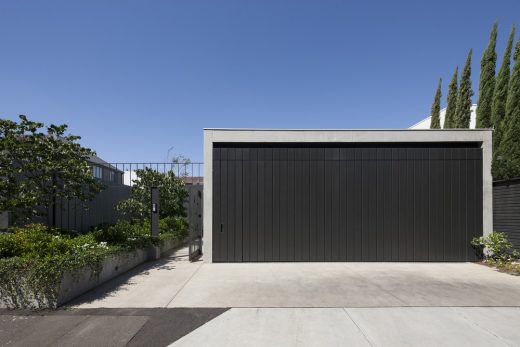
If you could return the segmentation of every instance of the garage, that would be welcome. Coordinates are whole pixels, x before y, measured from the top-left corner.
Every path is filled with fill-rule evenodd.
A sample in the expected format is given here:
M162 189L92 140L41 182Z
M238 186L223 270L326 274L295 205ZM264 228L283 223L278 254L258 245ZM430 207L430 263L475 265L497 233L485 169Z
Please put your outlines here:
M207 129L206 134L206 166L205 176L204 260L217 262L447 262L476 260L475 252L470 245L471 238L490 232L488 211L490 202L488 197L490 149L488 145L490 131L450 130L423 131L403 130L399 131L281 130L243 130Z

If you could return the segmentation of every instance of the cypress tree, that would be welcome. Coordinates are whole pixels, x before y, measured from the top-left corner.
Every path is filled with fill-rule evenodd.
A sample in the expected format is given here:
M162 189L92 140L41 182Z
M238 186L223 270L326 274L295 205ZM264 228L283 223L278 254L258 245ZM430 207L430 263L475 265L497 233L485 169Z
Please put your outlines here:
M435 95L431 110L431 121L430 128L433 129L440 129L440 109L441 91L442 77L439 81L437 89Z
M501 161L499 169L500 178L507 178L520 177L520 41L518 41L515 48L514 59L514 64L509 83L505 117L503 121L503 136L500 143Z
M445 117L444 124L443 128L447 129L450 128L454 128L455 123L454 122L456 107L458 91L458 66L457 66L448 87L447 104L446 112Z
M493 176L498 178L499 171L498 167L501 162L496 158L500 156L500 142L503 129L502 122L505 116L507 95L510 75L510 67L511 53L515 32L515 27L513 26L510 33L500 69L497 76L493 99L492 110L492 123L494 128L493 137Z
M476 128L492 128L492 106L495 83L496 63L497 55L495 50L497 34L497 23L495 23L492 29L488 46L484 52L481 59L481 67L480 76L479 93L478 106L476 111L477 115L476 120Z
M466 61L464 68L461 75L461 79L459 93L457 99L457 105L455 115L455 128L469 128L471 116L471 110L472 102L471 97L473 93L471 86L471 63L472 49L470 49Z

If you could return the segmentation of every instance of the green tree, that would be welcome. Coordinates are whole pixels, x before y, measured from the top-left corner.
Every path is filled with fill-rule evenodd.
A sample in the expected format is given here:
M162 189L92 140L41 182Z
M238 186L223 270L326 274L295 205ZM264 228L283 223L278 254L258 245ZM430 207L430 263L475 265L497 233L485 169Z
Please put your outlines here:
M443 128L447 129L455 127L455 116L456 108L458 93L458 66L457 66L448 87L447 104L446 112L445 117L444 124Z
M169 217L174 217L179 216L184 217L186 214L184 204L185 200L188 196L188 192L183 181L179 178L171 171L163 173L155 171L150 168L143 168L135 171L137 178L133 180L132 189L130 198L122 201L118 204L117 209L135 219L144 219L149 217L151 201L151 196L150 192L152 187L158 187L160 191L160 198L159 202L160 208L160 218Z
M439 81L437 89L434 97L434 101L432 105L431 112L431 121L430 128L433 129L439 129L441 128L440 123L440 109L441 93L442 77Z
M503 129L502 123L506 112L506 105L510 75L510 68L511 54L515 32L515 27L513 26L510 33L500 69L496 81L493 99L492 110L492 121L494 129L493 134L493 176L497 178L500 164L501 163L496 159L501 156L500 151L500 145Z
M507 178L520 177L520 41L518 41L515 48L514 59L514 64L509 83L508 94L506 104L506 113L503 122L503 136L500 143L500 150L501 158L498 158L501 162L499 166L499 178Z
M45 128L43 123L31 121L22 114L17 122L0 118L0 211L10 211L16 224L23 224L37 217L47 217L52 210L53 218L51 224L55 225L55 211L58 199L78 199L83 202L89 200L103 188L93 176L87 160L96 153L76 142L81 138L74 135L66 135L67 125L51 125Z
M496 45L497 31L497 23L495 23L492 29L488 46L482 55L481 64L478 105L476 112L476 128L492 128L492 106L495 83L496 64L497 56L495 49Z
M457 105L455 115L455 128L469 128L471 116L471 110L472 102L471 98L473 94L471 86L471 63L472 49L470 49L467 57L466 62L461 75L460 87L459 92L457 99Z

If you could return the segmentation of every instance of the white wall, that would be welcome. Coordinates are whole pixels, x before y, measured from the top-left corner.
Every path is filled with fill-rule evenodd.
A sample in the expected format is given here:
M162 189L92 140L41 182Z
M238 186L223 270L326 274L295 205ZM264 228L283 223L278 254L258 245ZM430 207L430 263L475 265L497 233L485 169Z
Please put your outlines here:
M430 127L431 121L431 117L427 117L421 121L408 128L411 129L429 129ZM476 125L476 112L477 104L472 104L471 108L470 129L475 129ZM440 118L441 128L443 128L446 112L446 108L445 108L440 111Z

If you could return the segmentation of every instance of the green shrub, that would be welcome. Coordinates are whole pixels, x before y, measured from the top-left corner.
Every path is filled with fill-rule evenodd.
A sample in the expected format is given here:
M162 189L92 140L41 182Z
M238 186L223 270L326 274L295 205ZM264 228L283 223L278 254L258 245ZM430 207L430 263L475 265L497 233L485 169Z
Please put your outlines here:
M112 225L107 225L94 230L92 233L98 242L107 242L108 244L121 246L127 249L129 248L144 247L151 245L150 229L146 222L140 221L133 221L121 220Z
M6 233L0 235L0 298L7 307L14 308L24 308L52 306L56 301L60 281L65 272L72 272L88 265L96 274L103 259L108 255L118 250L118 247L111 247L104 242L98 242L92 234L74 235L65 234L56 229L49 229L39 224L33 224L25 227L13 228Z
M83 267L89 267L94 275L98 274L102 262L108 255L133 249L147 247L153 244L158 244L167 239L182 239L187 232L187 224L184 218L163 218L161 222L161 232L157 240L152 240L150 236L150 221L128 221L122 220L113 225L106 225L99 227L88 233L72 235L57 229L50 229L40 224L36 224L10 229L9 232L0 234L0 298L7 307L15 308L50 307L56 302L57 295L62 276L67 272L74 273Z
M13 257L20 256L23 252L24 247L22 243L22 240L11 233L2 233L0 236L0 258L8 258Z
M159 225L160 233L169 233L173 234L175 238L182 240L188 236L189 228L188 222L187 222L186 218L182 217L167 217L160 219Z
M513 250L513 246L511 242L507 239L507 235L502 232L494 231L488 235L474 238L471 242L472 246L479 248L484 249L484 255L486 259L489 259L494 261L505 262L511 261L515 259L519 256L517 251Z
M84 249L103 248L107 245L98 243L92 234L86 234L74 235L64 234L57 229L50 229L40 224L32 224L25 227L18 227L12 228L6 233L0 234L0 258L20 257L23 258L48 258L64 256L68 254L76 254Z

